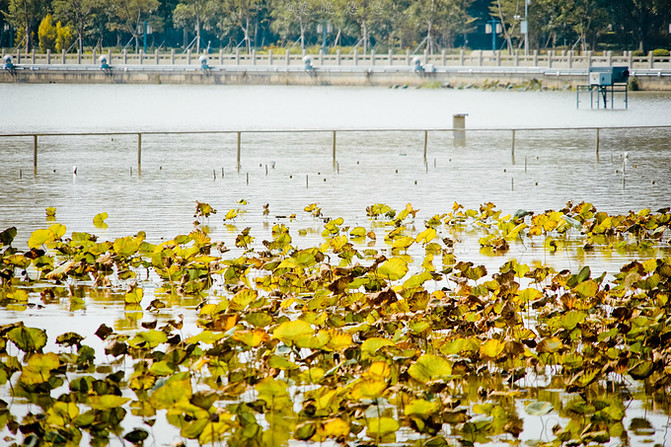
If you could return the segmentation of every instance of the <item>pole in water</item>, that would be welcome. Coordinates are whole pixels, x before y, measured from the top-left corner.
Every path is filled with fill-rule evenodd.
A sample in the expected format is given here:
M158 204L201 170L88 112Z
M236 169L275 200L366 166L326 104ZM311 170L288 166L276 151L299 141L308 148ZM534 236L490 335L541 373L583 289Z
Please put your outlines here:
M140 133L138 133L138 160L137 158L138 166L142 165L141 164L141 159L142 141L142 134Z
M525 156L525 159L524 172L527 173L527 156Z
M248 186L249 182L249 174L247 171L246 176L246 183Z
M434 157L434 168L436 168L436 160Z
M222 166L221 171L221 177L223 180L224 176L224 169Z
M514 191L514 178L511 178L511 191Z
M309 182L309 177L306 173L306 188L308 188Z
M132 175L132 167L129 167L129 171L131 177Z
M19 173L19 179L23 178L22 177L22 171L20 168Z
M239 172L241 165L240 161L241 159L241 133L239 130L237 133L237 168L238 172Z
M596 128L596 152L597 160L599 155L600 139L600 129L598 128Z
M336 132L334 129L332 132L332 157L334 164L336 161Z
M216 180L216 172L213 168L213 180Z
M515 134L516 132L514 128L512 131L512 163L514 166L515 162Z
M424 132L424 158L425 162L427 158L428 137L428 132L426 129Z
M265 168L265 173L267 177L268 174L268 166L266 163Z
M34 167L37 167L37 155L38 139L38 135L33 135L33 163Z

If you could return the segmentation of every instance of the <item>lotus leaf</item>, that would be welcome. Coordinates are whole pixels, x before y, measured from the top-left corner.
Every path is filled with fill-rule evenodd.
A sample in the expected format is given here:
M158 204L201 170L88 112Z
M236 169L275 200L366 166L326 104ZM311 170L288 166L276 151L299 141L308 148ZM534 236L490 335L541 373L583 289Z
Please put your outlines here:
M387 434L395 433L400 427L400 424L395 419L387 417L382 417L380 418L373 418L368 420L367 427L367 434L372 437L381 437Z
M315 333L311 325L305 321L298 319L300 320L288 321L280 324L273 332L273 337L278 339L285 343L290 344L294 343L299 338L307 336L311 336Z
M386 346L392 346L395 344L388 339L376 337L373 337L365 340L361 347L362 357L364 359L374 357L377 353L378 350Z
M7 334L7 338L15 344L20 349L25 352L35 352L41 350L46 344L47 340L47 336L44 330L37 328L31 328L22 326L11 329Z
M107 228L108 226L104 221L110 216L105 211L94 216L93 221L93 225L97 228Z
M403 259L398 257L394 257L383 262L377 269L377 274L388 279L388 280L393 281L398 280L405 276L408 271L408 266L407 262Z
M506 344L496 339L490 339L481 345L479 350L482 357L488 359L494 360L498 359L503 355Z
M98 396L94 395L89 397L89 403L90 407L96 410L108 410L120 407L127 403L131 400L130 398L109 394Z
M410 376L421 383L425 384L431 381L446 378L452 375L452 363L442 357L430 354L424 354L407 369Z
M417 416L423 419L427 418L436 412L438 408L437 404L435 402L431 402L421 399L415 399L405 406L404 411L405 416Z
M552 404L548 402L535 401L525 406L525 411L529 414L533 416L542 416L547 414L551 412L554 408Z

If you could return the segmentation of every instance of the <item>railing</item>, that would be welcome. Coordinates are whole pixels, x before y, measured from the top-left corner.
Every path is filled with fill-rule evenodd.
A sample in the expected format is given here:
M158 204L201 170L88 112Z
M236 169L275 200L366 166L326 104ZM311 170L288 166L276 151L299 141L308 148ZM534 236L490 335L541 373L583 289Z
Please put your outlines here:
M611 126L559 127L527 127L505 128L474 128L468 129L464 127L440 128L394 128L342 129L274 129L242 130L213 130L191 131L128 131L106 132L18 133L0 134L0 138L28 138L32 140L33 146L33 167L37 169L39 137L76 137L99 136L137 136L137 157L138 169L141 169L142 157L142 142L143 136L158 135L164 136L171 135L211 135L236 134L237 138L237 169L239 172L241 165L242 134L322 133L330 134L332 138L332 155L334 166L337 162L337 133L354 132L404 132L423 133L424 139L423 155L426 162L429 137L429 132L449 132L453 134L455 142L464 143L466 136L466 132L511 132L511 151L512 163L515 164L515 155L516 133L521 132L554 131L595 131L594 147L597 160L599 156L601 132L609 130L628 130L661 129L671 128L671 124L668 125Z
M527 56L518 53L511 55L501 51L463 51L448 54L445 50L436 54L412 54L408 49L403 55L393 52L377 53L373 50L367 54L362 54L355 50L343 53L340 49L334 54L324 54L323 50L316 54L293 54L289 50L279 51L270 50L261 52L254 50L250 53L242 52L226 53L222 50L217 53L207 55L209 65L233 66L237 65L250 66L274 66L303 65L305 55L309 56L313 65L322 66L411 66L417 57L423 65L486 67L498 66L505 67L530 67L576 69L583 69L595 66L607 66L618 65L627 66L631 69L671 69L671 56L656 56L651 52L644 56L634 56L630 50L616 56L611 50L598 55L589 51L584 54L576 54L571 51L550 51L540 54L537 50ZM88 53L37 53L33 51L27 54L20 49L13 53L6 53L3 48L1 56L11 55L15 64L42 65L100 65L99 56L104 55L109 65L130 65L167 66L200 65L200 55L189 50L185 53L172 50L168 52L155 51L146 54L142 51L134 53L128 51L99 53L95 51Z

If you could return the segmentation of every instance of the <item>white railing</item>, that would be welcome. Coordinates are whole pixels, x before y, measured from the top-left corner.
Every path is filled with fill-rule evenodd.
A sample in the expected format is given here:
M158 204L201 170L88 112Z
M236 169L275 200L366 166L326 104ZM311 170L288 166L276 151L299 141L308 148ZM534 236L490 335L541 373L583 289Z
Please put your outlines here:
M411 54L409 50L402 54L393 52L377 53L374 50L365 55L356 50L345 52L338 50L334 53L325 54L321 51L317 54L308 54L314 66L411 66L417 58L422 65L456 67L460 66L479 67L530 67L568 69L584 69L594 66L627 66L631 69L671 69L671 56L656 56L651 52L644 56L634 56L630 50L617 55L610 51L597 54L590 52L579 54L569 51L550 51L540 54L537 50L526 56L518 53L512 55L502 51L461 51L457 53L434 53ZM109 51L102 53L94 51L86 53L38 53L34 51L27 54L19 49L11 54L2 49L3 60L6 54L12 55L13 64L34 65L100 65L99 56L104 55L109 65L126 65L169 66L200 65L200 55L196 53L175 51L133 52L124 51L118 52ZM292 53L288 50L272 50L247 53L238 50L232 53L221 51L207 55L209 65L233 66L237 65L250 66L272 66L303 65L306 54Z

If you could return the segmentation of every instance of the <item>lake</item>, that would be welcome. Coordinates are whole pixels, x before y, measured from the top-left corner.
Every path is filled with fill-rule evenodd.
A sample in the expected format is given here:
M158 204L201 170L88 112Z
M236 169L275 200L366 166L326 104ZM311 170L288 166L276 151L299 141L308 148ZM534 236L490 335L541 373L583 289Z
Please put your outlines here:
M19 229L15 245L23 247L34 230L47 227L45 208L56 207L56 221L67 226L67 232L90 232L107 241L145 231L149 242L156 243L191 231L196 201L210 203L219 213L207 219L211 237L233 247L236 235L247 226L260 242L276 223L285 223L292 231L307 230L305 237L294 237L297 247L318 245L323 222L302 210L308 204L317 203L327 218L343 217L348 226L367 225L366 206L382 202L400 210L409 202L419 211L415 219L416 228L433 215L450 211L455 201L471 209L490 201L503 211L561 209L568 201L593 203L600 212L620 213L647 208L654 210L671 205L671 159L669 155L671 95L632 91L628 110L577 110L575 92L482 91L478 90L228 86L0 85L1 90L0 133L186 131L187 135L143 135L141 170L137 165L137 141L135 135L48 137L39 138L38 167L32 170L32 137L0 137L0 231L13 225ZM24 321L26 325L47 328L50 349L66 321L88 336L87 342L101 353L103 343L91 336L102 322L123 331L137 327L139 321L128 318L118 297L85 297L86 306L72 310L67 302L53 303L42 308L1 309L2 323ZM455 251L458 257L486 265L491 273L511 257L526 263L542 262L576 271L584 265L612 274L632 258L632 253L580 254L576 248L548 256L542 247L515 243L505 256L481 254L476 236L462 238ZM668 430L668 412L642 410L649 402L634 399L627 421L644 413L655 429L651 436L630 439L631 445L665 444ZM452 115L466 113L466 142L455 142L450 132L430 131L425 159L423 129L452 128ZM184 313L186 333L195 326L195 300L167 308L157 317L164 320ZM523 440L544 437L534 416L526 416ZM240 170L236 165L236 133L208 134L213 130L243 131ZM641 258L669 256L667 245L635 254ZM225 224L221 220L229 209L243 209L241 217ZM93 217L107 211L107 229L94 226ZM337 163L332 162L332 130L337 130ZM174 432L168 426L165 437L157 436L161 445L171 442ZM513 150L512 128L558 128L553 130L516 130ZM143 304L153 298L152 286L148 283ZM597 154L595 130L580 127L601 127ZM283 132L294 129L322 129L326 132ZM615 129L624 126L661 126L657 128ZM355 129L390 129L385 132L364 132ZM263 215L264 204L269 204L269 215ZM398 128L418 130L395 132Z

